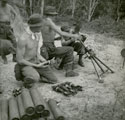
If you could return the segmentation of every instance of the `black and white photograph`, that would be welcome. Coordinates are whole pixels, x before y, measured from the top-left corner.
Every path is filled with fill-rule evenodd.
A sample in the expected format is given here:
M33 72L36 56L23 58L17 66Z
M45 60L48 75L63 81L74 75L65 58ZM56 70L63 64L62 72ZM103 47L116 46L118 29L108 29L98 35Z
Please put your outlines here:
M0 0L0 120L125 120L125 0Z

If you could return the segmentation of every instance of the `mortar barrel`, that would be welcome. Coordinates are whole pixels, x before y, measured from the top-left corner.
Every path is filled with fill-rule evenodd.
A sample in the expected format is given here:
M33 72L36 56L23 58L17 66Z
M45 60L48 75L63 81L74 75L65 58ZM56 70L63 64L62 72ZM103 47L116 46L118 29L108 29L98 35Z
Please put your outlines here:
M28 89L22 89L22 95L21 93L22 97L22 98L24 106L25 111L27 115L32 116L35 112L34 105L30 94Z
M62 112L57 105L55 100L51 99L48 101L48 104L56 120L65 120L64 116L63 116Z
M42 103L41 99L37 90L37 89L32 88L31 90L30 88L30 92L34 105L35 105L35 109L36 113L42 113L44 109L44 103Z
M1 101L1 120L8 120L8 100L6 99L2 100Z
M22 99L21 95L20 95L18 96L17 97L18 108L19 110L20 120L30 120L30 118L25 112L25 111Z
M19 114L17 102L15 98L13 97L9 99L9 114L10 120L19 120Z

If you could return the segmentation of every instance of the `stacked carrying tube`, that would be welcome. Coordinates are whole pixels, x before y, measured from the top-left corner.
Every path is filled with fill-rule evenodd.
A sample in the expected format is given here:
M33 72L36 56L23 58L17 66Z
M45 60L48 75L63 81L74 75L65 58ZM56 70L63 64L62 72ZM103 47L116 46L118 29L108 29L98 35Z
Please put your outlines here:
M40 93L37 89L31 88L33 89L27 90L29 89L22 89L22 90L21 94L16 97L13 97L8 100L1 100L0 103L0 120L65 120L64 115L63 117L62 112L57 105L55 100L51 99L48 102L44 100Z

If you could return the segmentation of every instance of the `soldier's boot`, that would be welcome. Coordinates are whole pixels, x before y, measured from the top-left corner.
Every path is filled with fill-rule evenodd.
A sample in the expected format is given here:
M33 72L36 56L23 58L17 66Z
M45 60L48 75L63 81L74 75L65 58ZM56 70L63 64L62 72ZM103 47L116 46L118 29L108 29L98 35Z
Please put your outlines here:
M2 55L2 58L4 62L4 64L7 64L8 63L6 55Z
M72 70L72 64L74 63L67 63L69 64L65 64L64 69L65 67L66 72L65 76L68 77L74 77L80 75Z
M61 62L58 68L58 70L62 70L64 68L64 64L65 63ZM72 70L77 69L77 67L74 62L72 65Z
M35 82L32 78L25 77L24 80L24 84L23 84L25 88L29 88L28 89L33 87L33 86Z
M83 64L82 57L83 55L82 54L80 55L79 56L78 64L82 67L84 67L84 62Z
M64 64L62 60L58 68L58 70L62 70L64 66Z
M18 61L16 59L16 54L13 54L13 58L12 61L14 62Z

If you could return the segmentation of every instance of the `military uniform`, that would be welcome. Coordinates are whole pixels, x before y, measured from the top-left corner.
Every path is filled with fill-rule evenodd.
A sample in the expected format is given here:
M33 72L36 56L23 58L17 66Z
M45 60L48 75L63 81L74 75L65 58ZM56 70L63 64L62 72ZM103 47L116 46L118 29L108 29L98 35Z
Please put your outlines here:
M58 57L62 58L63 63L66 64L74 61L72 60L74 59L73 56L73 48L71 47L66 46L60 47L56 47L54 43L54 39L50 39L47 41L46 42L44 38L43 40L43 46L41 48L41 55L45 57L47 59L52 59L54 57ZM43 30L42 33L44 33Z
M8 55L12 53L12 54L16 54L16 50L13 46L11 42L9 40L1 39L0 40L0 54L2 58L3 59L5 64L7 63L7 60L6 55Z
M84 64L82 60L82 56L86 53L85 47L78 41L75 41L74 39L67 37L63 37L63 40L62 45L65 46L69 46L73 47L75 52L77 52L77 53L79 56L78 64L82 67L84 67ZM71 30L70 27L66 26L62 26L61 29L62 31L69 32L74 32L69 30Z
M9 22L0 22L0 39L5 40L3 39L8 40L8 45L11 43L9 42L11 42L14 49L16 49L17 45L15 35L14 37L13 29L11 27ZM13 61L16 61L16 53L13 53ZM6 46L2 46L2 48L6 47L6 51L9 51L9 46L8 48L8 50ZM7 41L6 40L6 42L7 42ZM1 47L1 46L0 45L0 47ZM3 54L4 54L4 53L3 52Z

